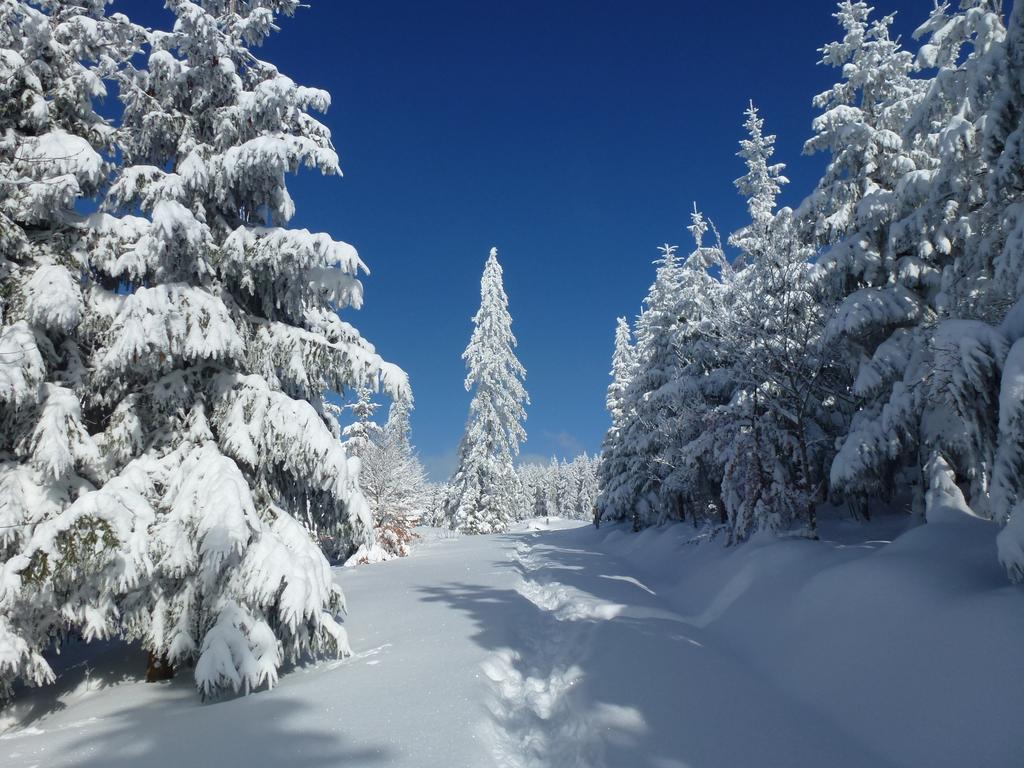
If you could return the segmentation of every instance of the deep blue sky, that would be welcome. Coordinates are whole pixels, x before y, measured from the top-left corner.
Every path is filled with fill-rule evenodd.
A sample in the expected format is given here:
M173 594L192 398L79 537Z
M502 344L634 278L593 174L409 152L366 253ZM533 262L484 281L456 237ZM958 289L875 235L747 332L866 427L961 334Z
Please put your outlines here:
M344 179L300 175L290 186L299 210L294 225L327 232L356 246L373 273L365 280L366 307L347 316L385 357L408 370L416 396L413 439L435 478L451 470L468 409L461 356L479 299L479 278L490 246L498 246L531 399L524 454L531 458L598 450L607 424L604 401L615 316L635 316L652 276L657 245L667 241L688 248L689 211L695 200L725 234L742 224L744 207L731 182L744 171L736 153L746 104L752 97L779 138L777 155L792 181L781 202L794 205L813 186L823 160L799 155L814 115L810 98L833 83L837 72L817 65L817 48L837 36L832 2L681 2L677 0L433 0L312 0L257 52L299 83L330 90L334 103L326 117L345 172ZM879 12L898 11L897 30L906 37L930 13L931 0L878 0ZM113 7L144 23L156 23L158 0L118 0Z

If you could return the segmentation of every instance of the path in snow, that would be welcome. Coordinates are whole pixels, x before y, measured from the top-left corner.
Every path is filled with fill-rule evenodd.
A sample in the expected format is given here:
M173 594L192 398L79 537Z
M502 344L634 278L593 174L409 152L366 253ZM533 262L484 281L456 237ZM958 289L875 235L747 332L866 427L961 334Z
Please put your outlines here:
M492 689L490 701L492 746L497 764L511 768L571 767L732 768L739 766L886 766L888 762L777 690L703 634L697 624L678 615L613 556L584 548L591 534L586 529L527 533L507 537L513 589L437 588L454 607L471 612L482 628L476 640L493 651L483 668Z
M111 669L109 660L84 662L67 674L62 688L26 696L6 716L18 725L0 737L0 767L17 768L37 765L170 768L185 765L395 766L474 768L496 765L511 768L740 768L746 766L887 767L888 762L832 723L784 694L704 632L702 620L680 616L624 562L596 549L592 528L565 528L424 542L409 559L338 571L352 610L347 622L356 656L343 662L328 662L285 673L276 691L201 706L187 678L156 686L141 683L142 660L134 653L121 673L91 673L88 667Z

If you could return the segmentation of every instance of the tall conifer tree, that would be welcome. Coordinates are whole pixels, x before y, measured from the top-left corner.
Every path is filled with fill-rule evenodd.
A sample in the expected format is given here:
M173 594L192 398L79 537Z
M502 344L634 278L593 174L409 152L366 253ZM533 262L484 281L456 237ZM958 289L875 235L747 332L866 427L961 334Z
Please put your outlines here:
M503 271L497 257L497 249L492 247L481 280L481 305L473 320L474 330L463 356L469 371L464 383L467 391L473 391L469 418L459 450L459 465L451 479L446 504L446 517L451 528L466 533L488 533L505 531L518 516L524 503L521 484L513 463L526 436L524 425L529 398L524 386L526 371L515 355L516 339L512 332L508 301L503 285Z

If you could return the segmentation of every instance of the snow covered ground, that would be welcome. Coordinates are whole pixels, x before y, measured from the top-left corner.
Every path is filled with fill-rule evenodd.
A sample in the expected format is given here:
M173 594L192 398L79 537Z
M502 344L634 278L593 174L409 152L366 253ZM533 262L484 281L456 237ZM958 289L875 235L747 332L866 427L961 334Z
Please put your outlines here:
M765 539L727 550L716 544L686 543L693 531L683 525L636 534L557 521L525 524L509 535L445 538L431 533L407 559L336 571L348 595L354 659L304 667L285 674L274 692L201 705L186 674L171 683L147 685L138 678L145 660L122 649L75 648L65 655L62 683L52 689L25 693L1 715L0 767L256 765L332 766L672 768L813 767L1006 767L1024 765L1024 737L1017 726L1024 707L1024 592L1008 585L993 556L995 527L976 521L913 528L903 519L871 524L831 523L822 542Z

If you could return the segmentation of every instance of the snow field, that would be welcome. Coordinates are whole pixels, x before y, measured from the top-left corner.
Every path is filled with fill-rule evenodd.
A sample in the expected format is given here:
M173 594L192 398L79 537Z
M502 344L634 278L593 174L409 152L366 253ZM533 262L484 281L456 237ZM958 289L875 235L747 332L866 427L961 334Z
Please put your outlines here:
M760 537L738 548L694 539L694 529L680 525L633 534L623 525L600 529L560 520L521 523L509 534L452 538L427 530L409 558L335 571L352 607L346 624L355 656L287 670L273 691L201 705L187 677L153 686L143 683L144 656L117 646L70 646L56 687L23 693L5 713L0 755L3 767L243 765L554 768L735 768L739 767L838 768L1011 768L1024 763L1024 744L1013 719L1024 705L1024 663L1014 644L1024 631L1024 596L1006 581L992 554L997 526L976 520L912 527L902 517L865 525L832 521L823 525L824 541Z

